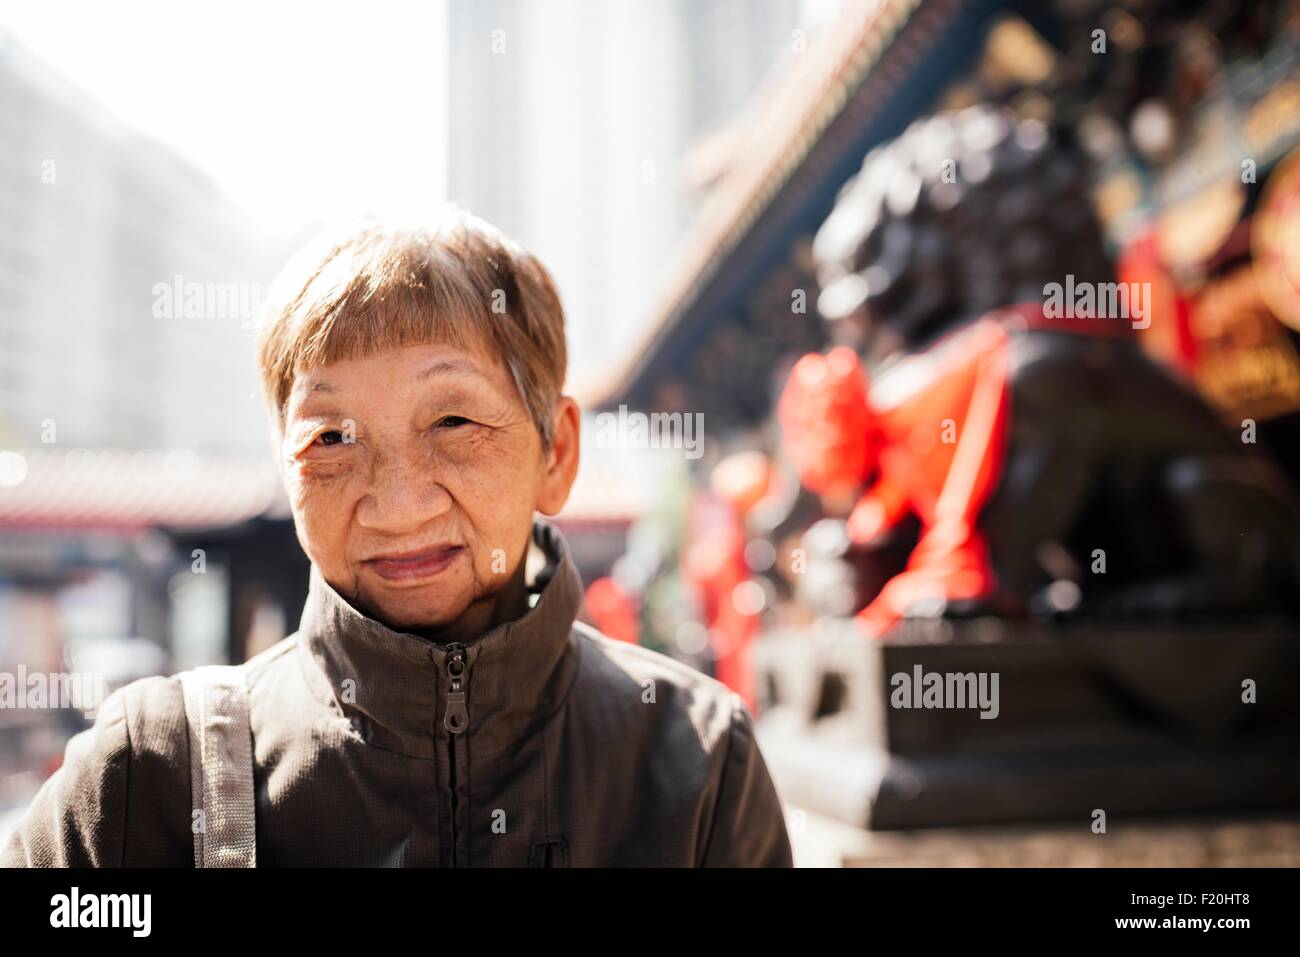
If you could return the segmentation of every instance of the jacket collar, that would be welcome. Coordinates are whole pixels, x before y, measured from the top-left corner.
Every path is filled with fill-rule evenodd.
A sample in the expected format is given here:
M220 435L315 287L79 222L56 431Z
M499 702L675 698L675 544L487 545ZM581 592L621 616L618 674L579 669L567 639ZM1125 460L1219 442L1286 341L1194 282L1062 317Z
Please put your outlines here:
M309 591L298 634L298 645L317 666L307 670L317 697L334 705L369 743L409 755L433 758L437 753L436 741L453 737L444 722L451 682L447 664L453 649L412 634L396 631L358 611L324 580L313 563ZM572 627L582 598L582 583L558 529L539 518L534 523L533 542L545 558L545 566L529 586L532 607L517 619L499 624L462 646L466 666L463 679L468 720L467 730L455 735L457 749L463 754L462 741L474 757L483 757L510 748L560 707L577 670L577 644Z

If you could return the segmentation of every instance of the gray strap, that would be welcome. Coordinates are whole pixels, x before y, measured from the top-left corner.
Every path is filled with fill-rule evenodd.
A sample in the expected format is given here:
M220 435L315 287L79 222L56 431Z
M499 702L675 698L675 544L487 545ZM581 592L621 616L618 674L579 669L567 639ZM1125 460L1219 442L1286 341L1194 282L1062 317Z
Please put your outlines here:
M252 751L248 696L243 669L237 666L204 666L181 674L189 732L193 810L201 812L192 819L195 867L255 867L255 808Z

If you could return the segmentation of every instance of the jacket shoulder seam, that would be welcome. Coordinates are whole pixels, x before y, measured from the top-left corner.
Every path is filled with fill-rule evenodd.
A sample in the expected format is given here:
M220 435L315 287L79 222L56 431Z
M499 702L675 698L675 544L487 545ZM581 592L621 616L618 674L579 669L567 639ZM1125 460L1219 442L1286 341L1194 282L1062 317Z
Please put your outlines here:
M721 812L727 784L727 778L733 749L737 719L737 704L741 699L732 691L730 702L730 712L727 730L727 740L723 755L714 805L710 813L708 830L699 862L701 866L707 862L717 825L718 816Z
M130 843L131 809L131 775L136 763L135 740L131 733L131 721L134 715L139 715L142 720L148 720L148 709L140 709L138 699L144 685L158 684L173 680L173 676L155 675L122 687L122 735L126 742L126 766L122 773L122 845L120 867L126 867L126 858Z
M123 715L123 730L126 744L125 753L125 766L123 774L123 789L120 856L118 866L122 868L126 868L127 849L129 835L128 831L131 806L131 773L134 762L134 744L131 732L131 720L132 708L131 695L124 691L122 703Z

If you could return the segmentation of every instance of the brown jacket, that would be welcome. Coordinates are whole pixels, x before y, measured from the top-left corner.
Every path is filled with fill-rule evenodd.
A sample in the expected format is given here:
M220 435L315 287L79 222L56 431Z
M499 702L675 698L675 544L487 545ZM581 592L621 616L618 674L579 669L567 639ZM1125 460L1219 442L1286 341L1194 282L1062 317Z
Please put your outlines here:
M539 520L533 538L548 560L534 587L539 596L532 610L464 645L446 647L388 628L356 611L314 571L299 631L247 663L253 743L258 866L791 866L791 850L780 803L755 739L752 716L738 695L693 669L646 649L609 639L576 621L582 585L558 530ZM45 784L0 856L4 866L193 866L187 731L180 679L173 675L136 681L106 698L91 728L70 740L64 766ZM449 700L449 668L464 668L464 731L451 732L458 706Z

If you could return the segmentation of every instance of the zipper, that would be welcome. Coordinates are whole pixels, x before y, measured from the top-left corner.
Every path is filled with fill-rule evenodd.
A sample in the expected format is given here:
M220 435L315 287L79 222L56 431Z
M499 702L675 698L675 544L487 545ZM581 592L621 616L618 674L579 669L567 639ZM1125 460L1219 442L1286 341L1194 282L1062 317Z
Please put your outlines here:
M448 644L448 653L445 666L450 680L448 699L444 715L444 725L450 734L448 741L449 765L449 778L451 793L451 866L455 867L457 860L457 828L458 796L456 774L456 736L464 732L468 725L466 698L468 679L466 657L463 644L457 643Z

